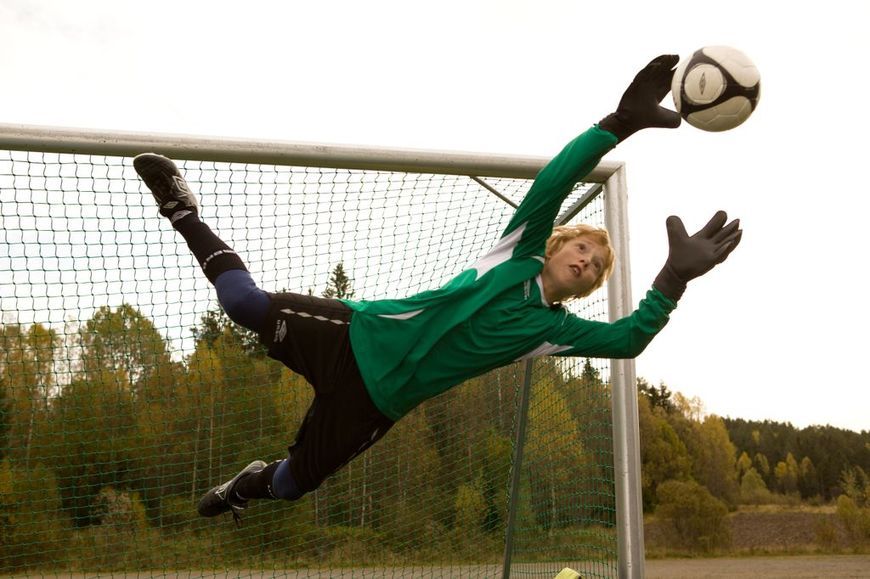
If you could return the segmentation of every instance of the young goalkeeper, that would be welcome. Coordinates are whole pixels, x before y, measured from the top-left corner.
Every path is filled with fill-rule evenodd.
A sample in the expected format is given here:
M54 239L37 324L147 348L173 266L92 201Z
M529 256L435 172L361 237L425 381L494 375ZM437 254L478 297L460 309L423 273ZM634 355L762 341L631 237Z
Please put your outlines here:
M159 211L184 238L217 293L221 305L233 321L258 333L270 356L306 378L316 394L286 458L269 463L255 460L230 480L210 490L200 500L197 511L208 518L229 511L236 519L251 499L297 499L318 488L322 481L382 437L402 417L422 402L474 376L526 357L549 355L625 358L637 357L667 322L688 282L725 260L742 238L737 220L726 225L726 213L719 211L700 231L689 237L679 217L668 218L669 258L634 313L611 324L585 320L570 314L561 304L574 298L586 296L603 284L612 270L614 257L607 232L587 226L557 228L553 234L553 222L564 198L610 149L638 130L650 127L676 128L680 123L680 115L659 106L669 89L677 56L665 55L654 59L638 74L624 94L616 110L568 144L539 174L495 247L444 286L403 299L368 301L334 300L290 293L272 294L258 288L239 256L199 220L197 200L172 161L150 152L134 158L134 167L158 201Z

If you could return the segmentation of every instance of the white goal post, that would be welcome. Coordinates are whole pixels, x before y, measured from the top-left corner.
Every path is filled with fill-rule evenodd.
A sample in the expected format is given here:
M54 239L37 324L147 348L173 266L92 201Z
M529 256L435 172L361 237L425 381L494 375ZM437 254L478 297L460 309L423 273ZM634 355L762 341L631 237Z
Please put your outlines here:
M126 157L149 151L184 160L229 163L271 164L285 166L469 176L495 195L510 203L486 178L533 179L550 158L539 157L353 146L178 135L80 129L7 124L0 124L0 150ZM635 365L633 360L612 360L610 364L610 382L612 395L613 461L616 502L615 522L618 551L618 576L623 579L644 577L644 547L640 473L640 459ZM607 305L609 320L615 320L630 314L635 308L631 293L626 179L624 163L603 161L586 177L585 182L599 184L564 213L559 219L567 223L594 196L603 192L605 222L618 257L615 270L607 285ZM509 543L505 550L508 564L511 550ZM510 565L505 564L504 576L508 577ZM517 480L514 491L520 488Z

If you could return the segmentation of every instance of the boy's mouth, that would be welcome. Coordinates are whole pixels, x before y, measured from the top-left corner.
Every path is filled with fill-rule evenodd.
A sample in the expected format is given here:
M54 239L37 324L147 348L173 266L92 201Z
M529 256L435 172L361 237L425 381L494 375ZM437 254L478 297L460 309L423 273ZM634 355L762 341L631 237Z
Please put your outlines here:
M571 265L570 268L575 277L580 277L582 273L581 269L576 265Z

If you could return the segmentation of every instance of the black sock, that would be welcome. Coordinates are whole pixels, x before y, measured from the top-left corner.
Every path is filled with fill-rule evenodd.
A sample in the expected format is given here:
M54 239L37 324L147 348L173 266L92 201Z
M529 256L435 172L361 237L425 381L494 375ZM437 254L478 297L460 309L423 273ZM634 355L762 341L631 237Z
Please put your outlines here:
M174 228L183 236L190 249L200 264L207 278L213 284L219 275L229 270L247 270L245 264L237 254L211 230L209 226L202 222L195 212L184 217L173 224Z
M249 474L239 479L234 486L233 493L239 498L244 500L255 499L276 499L277 497L273 494L272 483L274 473L283 461L279 459L269 464L262 470L256 473Z

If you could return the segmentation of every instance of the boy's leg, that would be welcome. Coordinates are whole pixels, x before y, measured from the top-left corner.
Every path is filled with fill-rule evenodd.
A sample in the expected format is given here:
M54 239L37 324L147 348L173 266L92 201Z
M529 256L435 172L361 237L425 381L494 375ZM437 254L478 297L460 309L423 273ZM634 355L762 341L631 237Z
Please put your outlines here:
M184 238L208 279L216 288L219 301L230 319L249 329L258 332L269 307L269 296L256 286L241 258L204 223L199 218L199 206L198 201L174 163L168 158L151 153L145 153L133 158L134 168L151 191L158 204L160 214L168 218L173 226Z
M375 407L361 376L351 345L349 332L353 311L339 300L291 293L270 294L272 304L259 339L267 347L269 356L280 361L297 374L303 376L314 388L315 396L298 431L295 442L289 449L289 470L301 493L312 492L330 475L382 437L394 424Z
M270 294L271 305L260 336L270 356L305 378L314 387L315 396L298 431L294 444L289 447L289 458L269 464L259 461L250 464L231 480L212 489L202 497L197 510L204 516L214 516L230 511L237 520L250 499L281 499L294 500L318 488L323 480L380 439L392 427L393 422L381 414L372 402L358 369L350 345L348 329L352 311L340 301L296 294Z
M236 519L251 498L282 498L292 500L316 489L324 479L383 436L393 423L379 412L371 401L358 370L349 342L350 309L339 301L294 294L269 295L257 288L240 257L198 219L198 202L172 160L153 154L143 154L134 158L134 166L158 202L159 210L183 236L207 277L215 286L222 306L232 320L259 333L271 356L306 378L314 387L316 395L287 459L273 462L254 461L229 481L212 489L201 498L198 509L204 517L231 511Z
M197 509L200 516L211 517L230 511L236 522L240 523L240 514L247 506L249 499L277 499L294 500L300 498L303 493L299 491L289 471L289 459L283 459L267 464L260 460L253 461L232 479L210 490L200 499Z
M173 226L184 238L209 280L215 286L220 303L232 321L259 333L270 305L268 294L256 286L241 258L204 223L200 221L198 201L174 163L169 158L146 152L133 159L134 168L154 195L160 214L168 218ZM213 516L230 510L238 520L238 512L244 509L249 498L298 498L295 484L284 461L276 461L270 465L258 460L250 464L231 480L210 490L200 502L199 511L203 516Z
M373 404L361 379L352 379L338 385L329 394L316 395L297 434L295 442L289 448L289 469L292 479L297 482L299 491L304 494L315 490L329 477L382 438L392 427L394 423L382 414Z

